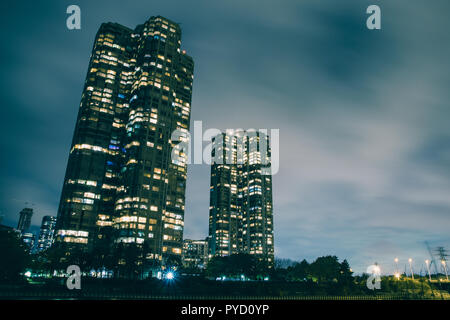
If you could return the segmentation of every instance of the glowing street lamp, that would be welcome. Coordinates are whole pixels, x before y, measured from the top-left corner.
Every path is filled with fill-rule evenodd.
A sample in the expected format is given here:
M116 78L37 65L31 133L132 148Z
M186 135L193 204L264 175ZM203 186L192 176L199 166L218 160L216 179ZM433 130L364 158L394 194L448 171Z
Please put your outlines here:
M429 278L430 283L431 281L431 276L429 266L429 260L428 259L426 260L425 261L427 267Z
M414 280L414 276L412 266L412 258L409 258L408 260L410 267L411 274L412 280Z
M165 278L168 280L173 280L175 277L174 273L171 271L170 271L166 273Z
M375 265L374 269L373 267L373 272L377 275L379 275L381 272L380 267L377 265Z
M394 270L398 273L399 272L398 261L399 261L397 257L394 259L396 266L396 270Z

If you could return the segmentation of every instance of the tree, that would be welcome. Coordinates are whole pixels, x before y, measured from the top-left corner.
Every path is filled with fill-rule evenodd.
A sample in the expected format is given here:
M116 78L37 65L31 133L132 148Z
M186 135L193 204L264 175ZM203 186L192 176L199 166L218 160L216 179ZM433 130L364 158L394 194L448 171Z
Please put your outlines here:
M104 268L108 269L112 269L114 265L113 257L111 251L112 251L110 247L104 246L96 246L98 247L94 247L94 248L90 254L91 256L91 267L96 270L100 270Z
M256 259L252 256L248 254L235 254L228 257L227 262L227 269L230 276L240 277L241 275L245 275L251 277L255 276L257 272L257 263Z
M16 232L12 230L0 230L0 282L8 282L20 280L20 274L23 272L30 262L29 250L25 244L21 240Z
M66 250L62 247L58 245L55 244L40 254L47 263L48 267L48 271L52 274L55 271L64 271L64 273L66 269L69 264L65 261L66 254Z
M297 262L290 259L276 258L275 257L274 265L275 269L286 269L286 268L294 266Z
M217 277L223 275L225 271L226 267L226 257L216 256L215 256L208 262L205 274L210 277Z
M350 267L349 264L345 258L344 260L340 266L340 274L338 279L338 283L340 284L343 294L349 294L355 290L356 286L354 282L353 272L352 272Z
M226 276L230 277L239 278L243 275L247 277L253 278L260 277L267 275L268 271L267 265L264 261L260 261L252 255L248 254L234 254L229 256L223 257L213 257L208 264L206 271L206 275L212 277Z
M348 262L346 259L344 259L340 266L340 274L338 279L340 283L345 284L349 284L353 282L353 272L352 272Z
M136 279L142 276L143 268L142 253L142 249L137 244L133 243L127 243L127 244L120 242L114 249L114 260L117 267L115 273L117 277L131 279Z
M339 277L341 269L341 266L336 256L323 256L325 257L320 257L315 260L310 266L310 272L312 276L316 278L319 282L326 281L337 281Z
M310 267L309 263L304 259L299 264L298 262L294 264L294 266L288 268L288 280L295 281L301 281L305 280L309 277Z

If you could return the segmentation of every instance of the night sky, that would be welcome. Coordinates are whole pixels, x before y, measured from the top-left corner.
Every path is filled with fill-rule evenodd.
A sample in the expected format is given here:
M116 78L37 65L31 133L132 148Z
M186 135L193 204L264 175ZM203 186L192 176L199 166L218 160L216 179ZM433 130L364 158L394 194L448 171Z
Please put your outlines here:
M32 222L37 227L44 215L56 215L82 90L96 31L102 22L116 22L132 28L143 23L151 16L161 15L181 24L183 47L195 62L191 121L203 120L203 129L252 128L280 129L280 171L273 177L275 249L276 257L311 261L319 256L331 254L347 260L358 274L377 261L383 272L393 272L395 256L399 258L402 270L409 257L414 259L415 272L425 271L423 262L428 256L424 241L450 248L450 52L449 1L372 0L214 1L11 1L1 3L1 117L0 208L4 224L16 226L19 210L32 204L35 211ZM188 172L185 238L205 238L208 232L209 170L208 165L190 165ZM366 9L371 3L380 5L382 12L382 30L369 31L366 27ZM66 25L66 7L75 3L81 7L81 30L67 30Z

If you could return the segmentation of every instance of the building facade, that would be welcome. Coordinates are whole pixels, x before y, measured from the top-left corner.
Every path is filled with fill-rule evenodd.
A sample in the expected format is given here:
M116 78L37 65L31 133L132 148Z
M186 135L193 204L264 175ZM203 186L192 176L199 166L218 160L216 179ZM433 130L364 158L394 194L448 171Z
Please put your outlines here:
M80 245L89 250L102 248L107 251L111 246L132 244L142 248L141 258L162 264L181 260L187 166L185 162L173 162L170 156L175 142L170 139L174 129L189 131L194 62L181 48L181 30L179 25L158 15L133 30L114 23L103 23L96 36L83 92L58 212L55 242L70 245Z
M240 253L246 253L257 256L258 260L266 262L269 267L273 266L274 260L273 217L272 188L272 177L270 173L270 150L268 136L261 132L251 131L241 131L233 135L223 133L215 137L212 141L210 199L209 232L210 241L209 248L210 256L225 256Z
M72 245L84 245L89 249L106 241L112 242L112 228L116 190L120 185L119 179L120 167L125 155L121 152L125 123L127 119L129 90L132 83L132 72L134 67L133 52L132 30L117 24L107 23L101 25L95 39L82 95L67 167L58 213L56 230L56 241Z
M197 268L202 269L206 268L208 261L209 250L208 249L208 240L199 240L185 239L183 242L183 251L182 256L183 266L187 268Z
M20 215L19 218L17 229L18 230L22 233L26 232L30 229L32 216L33 216L33 209L31 208L23 208L19 214Z
M37 251L44 251L51 247L53 240L55 231L56 221L56 217L52 216L44 216L42 220L42 221L38 238L37 249Z
M25 232L21 234L21 238L23 242L28 248L30 251L34 253L35 245L35 240L36 236L33 233L29 232Z

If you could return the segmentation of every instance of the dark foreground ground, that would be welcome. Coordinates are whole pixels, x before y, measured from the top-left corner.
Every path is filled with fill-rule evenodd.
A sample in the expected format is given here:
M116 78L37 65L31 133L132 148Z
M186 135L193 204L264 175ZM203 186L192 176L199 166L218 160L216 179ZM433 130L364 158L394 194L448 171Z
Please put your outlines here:
M277 300L405 300L450 300L449 287L448 283L439 284L422 281L414 281L383 282L380 290L370 290L366 288L365 283L354 283L345 286L337 283L288 282L284 281L218 281L192 277L186 277L168 281L154 279L135 281L131 280L97 279L87 278L81 280L81 289L69 290L66 286L66 279L36 279L14 284L0 284L0 299L84 299L88 300L95 299L153 299L157 300L172 299L193 299L197 300L214 299L235 299L250 300L254 299Z

